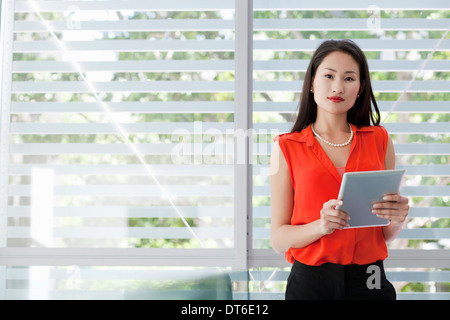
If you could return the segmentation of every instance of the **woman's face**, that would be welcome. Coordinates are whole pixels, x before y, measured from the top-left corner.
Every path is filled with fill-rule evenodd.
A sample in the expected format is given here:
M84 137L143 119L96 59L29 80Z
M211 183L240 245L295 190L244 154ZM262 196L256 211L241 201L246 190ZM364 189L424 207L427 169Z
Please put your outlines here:
M352 56L343 52L336 51L327 55L317 69L312 85L311 89L314 95L314 99L318 107L318 112L325 112L337 115L347 112L354 104L360 91L360 79L359 66Z

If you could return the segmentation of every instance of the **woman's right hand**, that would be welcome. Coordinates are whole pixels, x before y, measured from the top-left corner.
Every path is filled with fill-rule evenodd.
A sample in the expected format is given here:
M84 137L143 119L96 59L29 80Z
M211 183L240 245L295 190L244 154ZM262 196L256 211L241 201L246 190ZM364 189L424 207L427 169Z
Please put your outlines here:
M349 226L348 222L350 219L349 215L343 211L336 209L336 206L343 204L342 200L333 199L324 203L321 211L320 212L321 217L319 221L319 225L320 231L323 235L331 234L337 229L341 230L345 227Z

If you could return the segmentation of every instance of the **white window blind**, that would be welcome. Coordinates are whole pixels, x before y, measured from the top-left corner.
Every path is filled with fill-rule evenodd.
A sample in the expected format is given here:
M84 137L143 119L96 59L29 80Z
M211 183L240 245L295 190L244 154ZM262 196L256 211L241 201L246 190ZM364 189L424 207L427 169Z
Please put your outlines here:
M396 284L400 299L449 298L450 225L449 116L449 16L446 1L357 2L352 1L301 3L297 1L230 0L212 1L38 1L18 0L2 2L2 65L0 183L0 298L106 298L117 299L166 297L171 290L180 294L178 298L207 296L212 293L198 288L198 296L183 295L189 286L204 288L202 283L185 282L205 274L217 276L216 266L229 273L235 299L282 299L289 265L270 248L270 188L267 173L273 135L289 131L298 105L302 77L313 51L323 39L353 38L366 53L383 123L394 139L398 166L408 170L403 192L411 201L410 217L400 237L390 245L388 278ZM228 281L216 276L213 287L228 287ZM169 285L179 279L182 289ZM226 290L216 298L230 297Z
M197 1L187 4L182 1L159 2L155 1L12 1L4 4L5 29L4 76L2 120L3 167L2 225L7 232L2 233L2 245L8 248L25 249L44 248L49 249L95 249L82 252L102 255L101 248L143 248L154 260L160 256L158 249L172 249L175 261L179 251L191 249L189 255L206 262L216 256L229 258L225 265L233 264L234 234L234 103L234 28L234 1ZM46 250L51 255L56 251Z
M291 1L254 1L254 73L254 95L253 114L254 128L277 129L281 132L289 132L295 120L303 76L313 52L323 40L351 38L362 48L367 57L375 94L381 113L382 124L392 136L396 152L397 167L406 169L407 177L401 193L409 197L411 208L409 217L398 239L389 244L388 277L395 284L400 299L450 298L448 291L449 273L438 268L448 268L450 236L449 123L450 108L448 103L449 93L449 24L448 6L441 1L433 1L425 4L413 1L399 3L380 1L376 3L346 1L335 3L318 1L308 4ZM272 253L269 241L270 215L270 191L269 178L264 173L267 165L254 165L253 214L253 245L258 255L269 257ZM260 269L259 279L255 280L253 298L273 297L282 298L283 292L279 286L287 277L289 269L283 269L283 263L278 263L279 269ZM272 144L264 131L255 142ZM255 147L255 162L262 153ZM261 291L260 283L266 284ZM272 293L267 287L273 286Z

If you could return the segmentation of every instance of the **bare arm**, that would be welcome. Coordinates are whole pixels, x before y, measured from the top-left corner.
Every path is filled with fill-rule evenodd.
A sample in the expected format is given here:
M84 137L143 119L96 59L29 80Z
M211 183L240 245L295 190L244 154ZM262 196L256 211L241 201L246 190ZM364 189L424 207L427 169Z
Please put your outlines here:
M271 201L271 231L270 235L272 248L277 252L281 253L286 251L290 248L299 248L304 247L319 239L323 236L331 233L336 229L343 229L347 224L349 217L346 213L333 209L339 202L339 200L331 200L325 203L321 212L321 218L308 224L300 225L291 225L291 221L294 201L294 192L291 180L289 169L283 154L280 149L278 142L275 142L273 149L270 167Z
M381 218L389 219L391 221L389 225L383 227L383 231L386 242L392 241L400 234L404 222L408 214L409 208L408 199L398 194L393 194L391 195L386 195L383 202L375 203L372 212ZM385 169L390 170L395 169L395 153L392 141L389 135L388 144L385 161Z

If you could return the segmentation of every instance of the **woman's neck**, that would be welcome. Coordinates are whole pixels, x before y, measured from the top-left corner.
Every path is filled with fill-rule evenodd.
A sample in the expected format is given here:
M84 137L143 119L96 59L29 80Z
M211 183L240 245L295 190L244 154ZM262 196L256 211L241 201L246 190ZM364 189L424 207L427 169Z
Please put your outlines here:
M349 128L347 120L347 115L335 115L327 117L320 117L318 113L314 127L315 130L320 133L325 133L331 135L337 134L345 132L349 132Z

